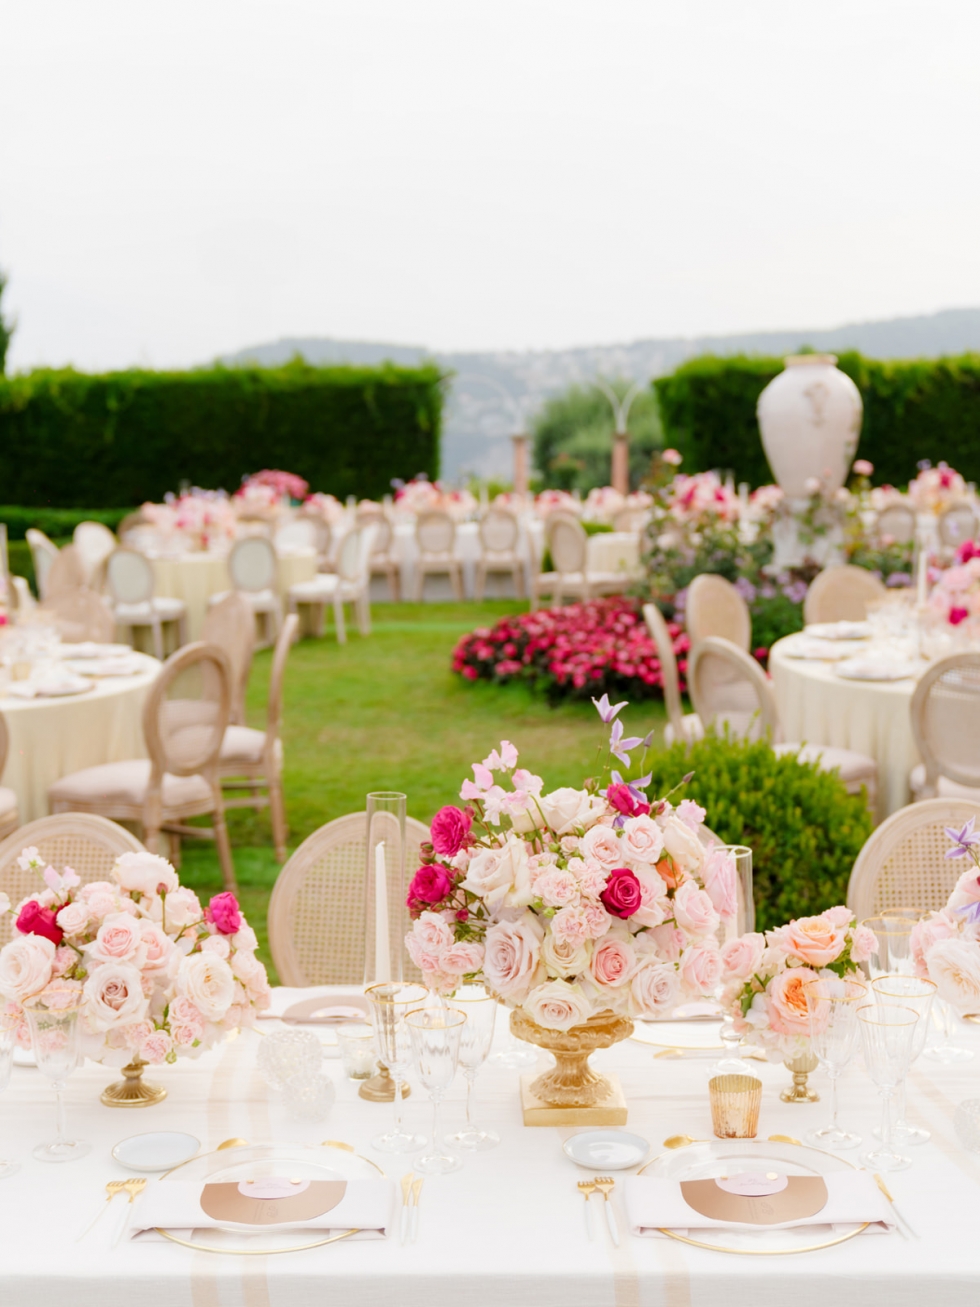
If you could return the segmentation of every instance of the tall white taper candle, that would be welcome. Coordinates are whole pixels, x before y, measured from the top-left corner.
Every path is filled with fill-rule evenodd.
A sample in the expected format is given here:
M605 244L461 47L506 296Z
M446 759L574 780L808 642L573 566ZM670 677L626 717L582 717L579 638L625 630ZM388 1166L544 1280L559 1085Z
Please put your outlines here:
M376 900L375 945L375 978L378 983L390 982L391 972L385 854L385 841L378 841L375 852L375 896Z

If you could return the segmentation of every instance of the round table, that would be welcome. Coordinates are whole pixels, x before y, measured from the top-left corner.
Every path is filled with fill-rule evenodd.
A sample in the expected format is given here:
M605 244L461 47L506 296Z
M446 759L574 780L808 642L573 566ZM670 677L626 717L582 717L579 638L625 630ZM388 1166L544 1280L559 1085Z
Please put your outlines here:
M151 561L156 581L156 593L161 596L181 599L186 604L188 640L200 640L210 597L231 588L226 552L183 553L175 557L154 557ZM296 548L278 553L278 591L284 598L293 584L313 579L317 570L317 557L314 548Z
M59 778L87 767L109 762L146 757L142 726L142 709L149 690L160 671L160 662L147 655L137 655L144 666L139 673L126 677L108 677L95 680L92 690L71 696L24 699L0 692L0 709L9 731L9 750L1 784L15 791L22 824L49 814L47 790Z
M847 748L875 758L878 768L877 818L881 820L910 802L909 773L920 761L911 729L910 702L917 682L911 678L894 681L860 681L844 679L836 674L834 662L792 658L785 651L789 637L771 646L768 666L773 680L783 738L787 740ZM866 643L854 641L855 654L867 648Z

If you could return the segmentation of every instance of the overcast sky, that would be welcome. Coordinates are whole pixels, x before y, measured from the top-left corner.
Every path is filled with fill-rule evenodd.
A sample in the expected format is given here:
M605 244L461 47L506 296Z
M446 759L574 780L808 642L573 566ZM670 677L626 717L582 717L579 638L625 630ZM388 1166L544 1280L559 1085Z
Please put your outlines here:
M85 368L186 365L285 335L325 335L453 348L545 347L749 329L807 327L980 304L980 2L965 0L364 0L0 0L0 264L11 278L4 303L19 319L10 362L15 368L71 362Z

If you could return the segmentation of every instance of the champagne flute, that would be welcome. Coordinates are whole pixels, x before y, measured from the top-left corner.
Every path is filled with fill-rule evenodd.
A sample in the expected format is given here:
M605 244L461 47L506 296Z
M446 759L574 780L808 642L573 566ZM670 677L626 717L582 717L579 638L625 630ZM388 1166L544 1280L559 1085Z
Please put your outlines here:
M937 987L931 980L913 976L897 975L883 975L872 980L872 990L876 1001L910 1007L918 1014L919 1020L915 1032L910 1058L910 1066L916 1060L923 1050L928 1031L931 1008ZM903 1078L899 1092L897 1115L892 1132L893 1140L898 1143L920 1144L927 1142L931 1136L929 1131L911 1126L906 1118L907 1079Z
M427 1000L428 992L424 985L396 983L377 984L368 988L365 993L371 1004L371 1017L376 1036L379 1059L388 1068L395 1083L394 1112L394 1124L392 1129L376 1137L372 1145L381 1151L392 1152L411 1152L423 1146L425 1138L405 1129L402 1124L403 1108L403 1092L412 1058L411 1038L405 1023L406 1014Z
M867 1069L882 1098L881 1145L862 1157L862 1161L873 1171L906 1169L911 1163L911 1159L897 1152L892 1145L890 1110L891 1099L906 1074L919 1017L910 1007L880 1003L860 1007L857 1013Z
M89 1143L68 1138L63 1094L68 1078L80 1061L80 1045L78 1020L80 1013L77 990L52 985L47 988L45 1002L38 998L24 1008L29 1025L38 1069L52 1082L56 1099L57 1125L56 1137L48 1144L39 1144L32 1152L36 1159L48 1162L66 1162L86 1156L92 1147Z
M431 1145L415 1162L416 1170L429 1174L444 1174L460 1169L462 1161L456 1153L441 1147L439 1120L441 1102L454 1077L458 1063L462 1031L467 1020L466 1013L453 1008L438 1009L431 1008L412 1011L404 1018L411 1035L416 1069L423 1086L428 1089L433 1107L433 1125Z
M807 1135L808 1141L816 1146L833 1149L855 1148L861 1141L860 1137L839 1127L837 1118L838 1106L837 1080L854 1053L859 1039L857 1009L868 996L867 985L854 980L829 977L805 983L804 990L809 1018L811 1051L828 1075L831 1085L831 1121L827 1126L812 1130Z
M0 1014L0 1093L7 1086L11 1073L14 1052L16 1045L16 1021L11 1017ZM19 1164L10 1160L0 1159L0 1178L13 1174L19 1169Z
M484 1151L496 1146L501 1140L496 1132L476 1126L472 1118L472 1105L475 1083L479 1070L486 1060L492 1043L498 1003L480 985L468 985L457 989L451 1002L467 1016L461 1035L459 1059L467 1084L466 1101L466 1122L464 1128L446 1138L445 1142L470 1150Z

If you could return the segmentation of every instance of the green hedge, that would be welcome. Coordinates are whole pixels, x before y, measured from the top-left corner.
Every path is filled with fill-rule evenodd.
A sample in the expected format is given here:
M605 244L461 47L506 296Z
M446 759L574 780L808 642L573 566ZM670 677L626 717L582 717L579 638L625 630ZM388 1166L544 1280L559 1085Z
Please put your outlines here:
M438 476L442 404L442 375L436 367L315 367L296 361L280 368L213 368L187 372L130 371L100 375L44 370L0 380L0 480L5 498L18 504L71 508L93 503L120 508L159 499L182 482L235 491L244 475L267 467L287 469L307 479L314 490L379 498L389 491L392 478L408 479L420 472Z
M858 453L875 465L874 483L903 486L915 473L920 459L948 462L969 480L980 481L980 354L929 360L876 361L851 352L841 354L838 366L856 381L865 409ZM672 374L654 380L666 441L685 455L684 470L732 469L736 477L754 486L771 482L772 475L761 446L755 407L763 387L784 368L782 358L737 356L729 357L704 356L685 363Z
M38 507L0 506L0 523L6 524L9 541L25 540L28 528L37 528L53 539L70 539L76 526L83 521L97 521L115 531L122 520L129 512L134 511L136 506L114 509L61 509Z

